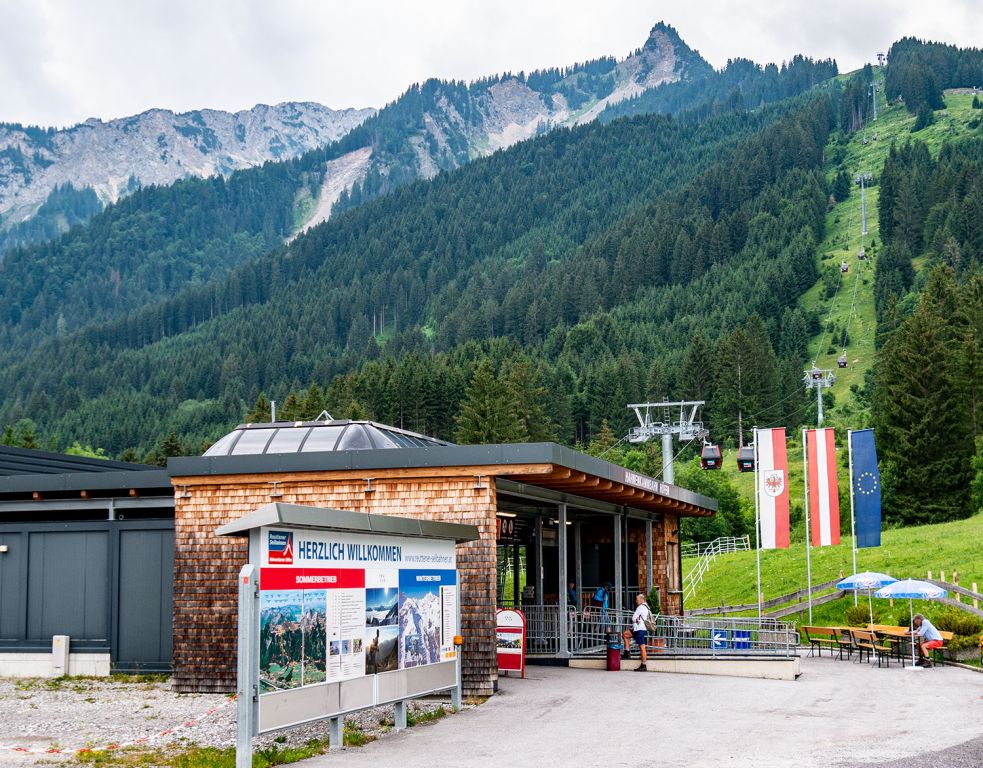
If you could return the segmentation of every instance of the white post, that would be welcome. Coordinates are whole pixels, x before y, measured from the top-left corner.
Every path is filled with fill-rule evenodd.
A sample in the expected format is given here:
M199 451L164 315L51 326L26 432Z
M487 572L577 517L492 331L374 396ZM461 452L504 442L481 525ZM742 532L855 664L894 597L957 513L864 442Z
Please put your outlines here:
M761 574L760 551L760 532L759 501L758 497L759 493L758 481L759 473L759 462L757 438L758 429L754 426L753 431L754 467L754 479L755 489L754 493L755 513L756 555L756 570L757 574L756 587L756 600L758 608L758 616L759 622L762 617Z
M559 503L558 508L558 530L557 534L558 554L558 658L570 658L568 636L568 615L567 584L568 580L567 567L567 503Z
M236 768L252 768L252 737L258 732L257 711L258 707L259 641L258 598L258 569L254 564L243 565L239 574L238 605L237 705L236 758Z
M852 545L853 573L857 574L857 541L855 527L854 496L853 470L852 455L852 434L853 430L848 430L848 443L850 498L851 527ZM854 605L858 606L858 598L856 590L854 590Z
M915 655L915 646L916 638L914 633L913 616L913 602L912 598L909 598L909 610L911 634L912 669L917 669Z
M811 538L809 504L808 473L807 440L807 429L802 429L804 487L804 508L806 548L808 616L809 624L812 625L813 619L811 585Z

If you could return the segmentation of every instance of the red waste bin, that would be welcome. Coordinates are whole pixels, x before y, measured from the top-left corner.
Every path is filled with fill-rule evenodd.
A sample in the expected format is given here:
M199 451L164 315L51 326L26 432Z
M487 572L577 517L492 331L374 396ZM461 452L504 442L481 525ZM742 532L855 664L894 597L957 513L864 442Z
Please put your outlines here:
M606 634L606 645L607 651L606 660L606 667L607 671L620 671L621 667L622 637L619 633L611 631Z

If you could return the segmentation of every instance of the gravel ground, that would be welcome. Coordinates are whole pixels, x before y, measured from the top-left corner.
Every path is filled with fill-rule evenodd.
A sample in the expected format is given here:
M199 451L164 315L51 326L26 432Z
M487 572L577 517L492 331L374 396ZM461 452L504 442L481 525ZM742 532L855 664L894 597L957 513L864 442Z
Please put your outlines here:
M5 768L72 760L70 755L23 753L11 751L8 747L24 747L36 752L54 748L71 750L117 743L124 744L139 738L152 738L152 746L187 745L226 747L235 745L235 706L222 694L175 694L166 683L137 683L100 681L92 679L36 680L0 679L0 767ZM323 722L263 736L254 740L257 746L269 745L276 737L285 738L287 744L302 744L311 739L327 737L327 723ZM366 733L378 737L391 730L380 721L393 722L393 706L387 706L347 716ZM154 738L163 731L201 717L210 710L221 705L225 706L193 725L166 736ZM449 709L448 699L417 700L410 708L433 710L442 705Z

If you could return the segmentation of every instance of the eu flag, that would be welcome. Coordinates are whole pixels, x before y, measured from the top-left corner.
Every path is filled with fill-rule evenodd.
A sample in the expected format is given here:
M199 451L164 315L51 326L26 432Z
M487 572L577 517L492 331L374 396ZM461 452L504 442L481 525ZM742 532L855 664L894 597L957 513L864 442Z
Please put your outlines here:
M881 530L881 489L873 429L851 431L850 436L850 449L853 472L853 492L855 508L855 525L858 548L863 548L880 546Z

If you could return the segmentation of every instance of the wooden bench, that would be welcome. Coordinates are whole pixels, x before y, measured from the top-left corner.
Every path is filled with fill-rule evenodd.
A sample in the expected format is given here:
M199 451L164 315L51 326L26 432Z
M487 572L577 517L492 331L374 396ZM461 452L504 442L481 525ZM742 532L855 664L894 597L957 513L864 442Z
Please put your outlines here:
M867 630L850 628L849 632L854 646L858 652L860 661L863 661L863 656L865 652L869 661L872 655L877 657L878 668L884 660L889 667L891 657L893 652L894 642L888 638L880 639L874 632Z
M937 663L941 666L945 666L945 660L943 652L945 645L953 639L954 635L952 632L944 631L940 630L939 633L941 636L943 641L943 645L930 651L931 659L933 664Z
M839 631L833 628L825 627L803 626L802 631L810 644L810 656L815 650L821 658L821 651L823 647L829 648L831 657L834 649L839 649L839 658L842 659L842 655L843 647Z

